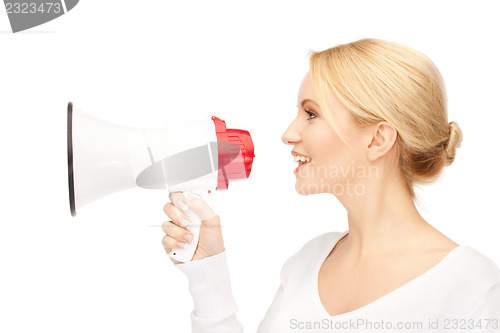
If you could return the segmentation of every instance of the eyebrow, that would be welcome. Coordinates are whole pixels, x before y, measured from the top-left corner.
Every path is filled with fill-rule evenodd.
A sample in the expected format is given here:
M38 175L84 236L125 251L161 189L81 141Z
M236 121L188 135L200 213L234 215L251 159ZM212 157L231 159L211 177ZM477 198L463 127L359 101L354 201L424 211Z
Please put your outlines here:
M318 106L319 108L319 104L314 101L315 100L308 99L304 99L303 101L302 99L301 106L302 107L304 107L304 104L307 102L311 102ZM298 105L297 106L298 108Z

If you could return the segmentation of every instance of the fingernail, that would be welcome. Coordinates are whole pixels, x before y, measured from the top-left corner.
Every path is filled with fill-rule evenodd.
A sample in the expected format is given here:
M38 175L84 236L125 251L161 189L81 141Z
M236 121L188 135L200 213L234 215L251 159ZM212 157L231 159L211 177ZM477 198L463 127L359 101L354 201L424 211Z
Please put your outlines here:
M181 248L185 248L187 244L185 243L178 242L178 247Z
M179 206L183 209L181 210L185 211L189 208L188 207L183 201L179 201Z
M186 227L190 225L190 221L189 221L185 219L181 219L180 222L182 227Z
M189 234L188 233L185 237L185 239L188 241L186 242L191 242L193 240L193 236Z
M185 197L187 201L190 201L191 200L193 196L188 192L183 192L184 196Z

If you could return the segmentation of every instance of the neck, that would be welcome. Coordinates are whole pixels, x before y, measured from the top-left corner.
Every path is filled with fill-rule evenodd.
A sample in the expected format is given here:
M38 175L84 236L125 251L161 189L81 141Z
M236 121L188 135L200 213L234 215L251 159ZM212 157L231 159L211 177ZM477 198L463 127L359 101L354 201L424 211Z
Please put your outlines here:
M349 234L343 240L343 245L346 255L354 261L371 258L386 254L393 254L413 246L418 246L416 236L432 228L419 214L409 192L401 178L388 176L381 178L371 179L365 183L365 190L363 195L345 197L341 198L342 204L346 207L348 215Z

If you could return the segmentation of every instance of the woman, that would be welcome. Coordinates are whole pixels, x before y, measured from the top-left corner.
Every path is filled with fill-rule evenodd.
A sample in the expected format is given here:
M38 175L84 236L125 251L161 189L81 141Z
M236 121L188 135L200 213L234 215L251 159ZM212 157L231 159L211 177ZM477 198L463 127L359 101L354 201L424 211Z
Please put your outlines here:
M413 183L429 183L439 176L444 167L452 163L462 138L460 127L454 122L448 123L443 80L437 68L425 55L399 44L375 39L365 39L311 54L310 70L303 79L298 96L298 115L283 135L283 143L293 146L292 154L300 161L296 173L296 189L300 194L333 193L348 211L348 231L326 233L311 240L297 253L288 259L282 268L280 285L273 302L259 326L259 332L318 331L332 330L349 331L386 331L391 330L500 332L500 271L494 262L472 248L455 243L424 220L415 207ZM239 332L243 329L234 316L237 308L232 298L219 217L199 198L184 199L180 193L172 193L164 212L173 220L165 223L163 244L167 251L180 247L189 231L181 227L180 219L188 219L182 211L184 204L205 217L198 247L193 262L175 265L188 276L195 309L191 315L194 332Z

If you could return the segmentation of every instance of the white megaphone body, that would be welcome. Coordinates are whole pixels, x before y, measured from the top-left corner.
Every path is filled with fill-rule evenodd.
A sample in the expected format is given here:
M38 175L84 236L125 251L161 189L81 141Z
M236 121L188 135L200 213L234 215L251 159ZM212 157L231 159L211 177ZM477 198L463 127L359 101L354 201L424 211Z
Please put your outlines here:
M68 178L70 209L73 216L84 206L111 193L135 187L166 190L170 192L179 192L227 190L229 181L249 178L254 156L254 146L249 132L237 129L227 129L224 121L214 116L204 121L171 122L166 124L164 128L149 129L121 126L98 119L75 109L70 101L67 111ZM170 257L181 262L191 261L197 246L201 222L194 212L188 210L184 212L190 217L194 239L184 248L170 252Z

